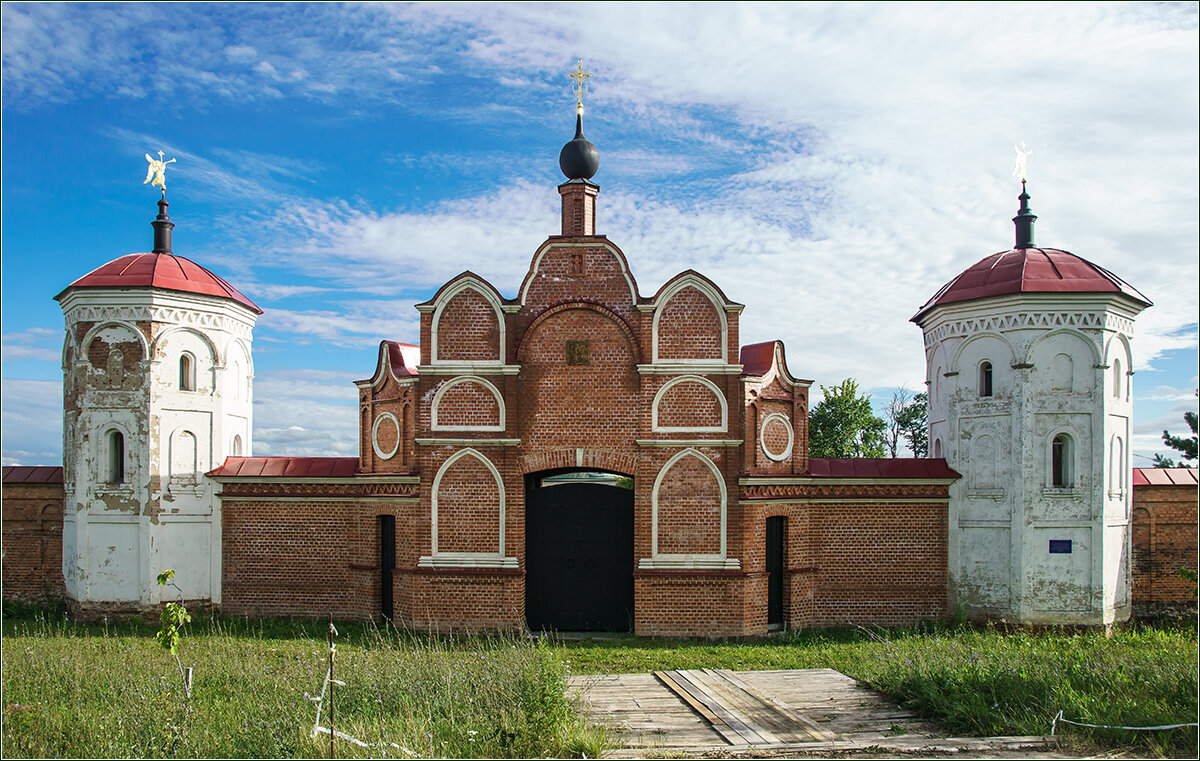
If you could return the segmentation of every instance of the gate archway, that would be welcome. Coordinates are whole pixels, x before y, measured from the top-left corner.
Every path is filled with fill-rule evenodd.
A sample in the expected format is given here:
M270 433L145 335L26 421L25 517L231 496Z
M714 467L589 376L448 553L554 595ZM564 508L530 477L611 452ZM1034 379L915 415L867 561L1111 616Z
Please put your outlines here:
M526 477L526 617L530 630L585 631L632 631L634 602L634 538L632 477L619 474L576 470L539 472Z

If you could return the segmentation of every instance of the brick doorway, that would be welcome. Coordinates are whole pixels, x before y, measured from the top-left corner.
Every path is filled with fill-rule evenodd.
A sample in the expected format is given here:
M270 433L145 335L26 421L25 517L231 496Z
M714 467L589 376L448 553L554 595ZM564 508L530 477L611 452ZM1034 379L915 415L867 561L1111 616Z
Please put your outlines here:
M526 611L530 630L631 632L634 600L633 494L630 477L617 474L577 470L541 472L526 477Z

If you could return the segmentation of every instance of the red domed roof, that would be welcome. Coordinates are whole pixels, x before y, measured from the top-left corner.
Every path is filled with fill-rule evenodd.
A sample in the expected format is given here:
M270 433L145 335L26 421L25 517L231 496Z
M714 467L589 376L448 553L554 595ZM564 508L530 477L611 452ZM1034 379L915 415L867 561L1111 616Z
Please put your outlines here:
M1024 293L1120 293L1147 306L1152 304L1145 296L1114 274L1074 254L1061 250L1040 248L1006 250L987 257L967 269L943 287L911 319L915 323L936 306L996 296Z
M181 256L165 253L141 253L126 255L107 263L78 279L56 296L56 300L60 299L72 288L123 288L146 287L229 298L261 315L264 311L223 279L197 264Z

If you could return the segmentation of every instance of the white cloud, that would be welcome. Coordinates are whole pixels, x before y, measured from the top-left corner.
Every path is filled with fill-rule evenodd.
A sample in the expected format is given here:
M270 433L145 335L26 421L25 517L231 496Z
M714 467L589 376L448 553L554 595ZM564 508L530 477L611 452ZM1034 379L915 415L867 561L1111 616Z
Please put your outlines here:
M34 327L21 332L3 334L0 355L3 361L18 360L34 360L57 364L61 364L63 334L61 330L48 328Z
M255 417L253 455L260 456L351 456L358 454L357 406L358 392L353 382L359 375L338 371L280 370L256 376L254 409ZM370 374L372 367L361 374Z
M292 343L306 343L314 339L344 346L375 346L383 339L413 341L419 336L420 326L412 302L372 302L354 301L345 311L323 310L295 310L271 309L260 318L257 328L269 334L281 335Z
M0 404L3 421L1 450L4 465L52 465L61 463L61 443L63 414L61 382L5 378L2 382L2 400Z

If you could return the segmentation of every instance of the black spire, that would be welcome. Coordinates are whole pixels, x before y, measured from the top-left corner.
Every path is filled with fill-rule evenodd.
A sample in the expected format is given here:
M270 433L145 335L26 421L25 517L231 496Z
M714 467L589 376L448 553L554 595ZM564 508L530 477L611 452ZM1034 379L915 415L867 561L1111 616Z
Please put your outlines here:
M172 230L175 225L171 222L167 212L168 203L165 199L165 192L158 203L159 213L155 220L151 223L154 229L154 245L152 253L172 253Z
M1020 204L1018 215L1012 219L1015 224L1015 249L1022 249L1035 248L1033 237L1033 229L1037 216L1032 213L1028 205L1030 197L1025 188L1025 180L1022 180L1022 192L1018 197Z
M560 153L559 162L561 170L568 180L588 180L595 175L599 166L599 157L597 148L584 137L582 125L582 109L577 114L576 134L574 138L564 145Z

